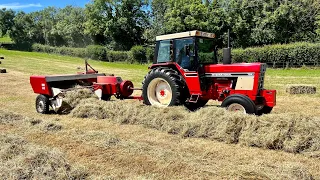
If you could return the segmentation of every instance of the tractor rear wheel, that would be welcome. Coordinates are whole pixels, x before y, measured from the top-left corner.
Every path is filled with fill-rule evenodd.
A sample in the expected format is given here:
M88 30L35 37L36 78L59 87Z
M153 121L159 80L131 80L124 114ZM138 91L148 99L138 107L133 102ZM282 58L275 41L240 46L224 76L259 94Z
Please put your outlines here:
M151 70L142 83L143 85L142 95L144 100L144 104L149 105L153 105L161 107L173 106L182 104L184 101L182 92L184 87L183 85L182 78L175 70L168 68L157 68L152 70Z
M248 97L243 95L237 94L236 94L228 96L222 103L221 106L226 108L228 111L232 111L236 112L236 111L245 113L250 114L256 114L257 111L254 102Z
M49 112L49 98L47 96L43 95L38 95L36 99L36 109L38 113L44 114L48 114Z

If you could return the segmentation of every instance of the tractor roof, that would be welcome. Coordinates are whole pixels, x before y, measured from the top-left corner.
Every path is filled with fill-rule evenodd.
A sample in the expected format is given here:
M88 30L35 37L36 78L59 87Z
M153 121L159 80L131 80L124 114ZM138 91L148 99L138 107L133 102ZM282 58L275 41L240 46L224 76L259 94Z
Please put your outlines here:
M209 33L196 30L192 31L190 31L178 33L164 35L158 36L156 37L156 41L166 40L182 38L189 37L196 37L194 36L200 37L211 38L215 38L215 34L213 33Z

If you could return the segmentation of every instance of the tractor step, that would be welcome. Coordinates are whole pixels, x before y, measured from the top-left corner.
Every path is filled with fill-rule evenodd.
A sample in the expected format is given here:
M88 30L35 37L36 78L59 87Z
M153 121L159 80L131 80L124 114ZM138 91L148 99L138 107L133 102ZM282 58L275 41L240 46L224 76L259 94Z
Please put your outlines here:
M198 94L195 94L191 95L191 96L188 102L196 103L198 100L200 95Z

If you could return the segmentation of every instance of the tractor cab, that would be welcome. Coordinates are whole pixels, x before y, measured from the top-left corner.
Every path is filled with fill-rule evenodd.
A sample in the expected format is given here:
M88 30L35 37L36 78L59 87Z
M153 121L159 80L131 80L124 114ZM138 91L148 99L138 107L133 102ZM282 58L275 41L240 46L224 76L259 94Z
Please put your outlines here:
M173 62L177 63L180 67L184 69L184 71L198 71L198 67L204 64L217 64L217 54L215 46L215 34L198 31L191 31L187 32L165 35L157 36L156 41L157 39L156 50L154 60L154 64L168 63Z

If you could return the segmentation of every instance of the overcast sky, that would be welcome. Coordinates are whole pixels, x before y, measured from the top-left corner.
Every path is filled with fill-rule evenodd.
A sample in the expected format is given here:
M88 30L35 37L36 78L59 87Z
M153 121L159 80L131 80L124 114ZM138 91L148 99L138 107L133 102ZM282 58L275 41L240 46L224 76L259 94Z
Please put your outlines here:
M61 7L65 7L66 5L70 5L83 7L91 0L14 0L16 1L8 0L1 0L0 3L0 9L4 8L16 10L14 11L21 11L30 12L40 10L46 7L50 6Z

